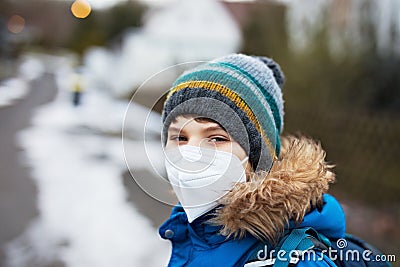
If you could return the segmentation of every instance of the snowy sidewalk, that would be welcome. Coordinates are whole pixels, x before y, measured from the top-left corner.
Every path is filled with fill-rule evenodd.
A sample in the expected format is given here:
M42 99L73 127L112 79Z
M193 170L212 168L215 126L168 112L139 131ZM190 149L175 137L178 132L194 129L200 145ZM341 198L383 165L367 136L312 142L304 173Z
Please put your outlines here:
M34 266L41 267L60 262L67 266L77 267L84 266L119 266L161 266L166 265L170 248L169 243L158 238L157 229L153 228L150 221L136 210L127 200L127 193L122 182L121 175L126 168L122 151L121 137L115 133L121 126L127 102L117 101L104 94L92 90L85 93L82 107L74 108L70 102L70 93L60 88L56 100L36 111L33 121L33 126L20 133L19 140L26 153L27 161L32 169L34 178L38 189L38 203L39 215L25 232L7 246L7 266ZM65 78L65 71L58 74L59 87L63 86L62 82Z

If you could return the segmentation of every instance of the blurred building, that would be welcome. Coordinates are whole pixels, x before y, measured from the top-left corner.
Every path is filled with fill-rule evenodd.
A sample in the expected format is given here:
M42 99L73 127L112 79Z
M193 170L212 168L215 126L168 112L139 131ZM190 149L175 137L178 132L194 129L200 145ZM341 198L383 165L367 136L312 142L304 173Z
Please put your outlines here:
M163 69L178 63L202 60L207 60L230 53L239 51L241 43L241 33L240 28L230 13L221 2L214 0L205 0L201 1L183 0L171 5L151 9L145 17L143 28L126 31L122 38L120 48L113 51L103 51L98 49L87 52L85 61L89 69L95 69L104 75L94 75L102 78L101 84L108 84L110 89L117 95L122 96L128 94L151 76ZM169 86L176 77L177 73L172 71L155 79L151 79L146 85L150 88L157 88ZM100 64L99 60L109 61ZM183 68L177 68L178 73ZM98 68L101 64L102 69Z

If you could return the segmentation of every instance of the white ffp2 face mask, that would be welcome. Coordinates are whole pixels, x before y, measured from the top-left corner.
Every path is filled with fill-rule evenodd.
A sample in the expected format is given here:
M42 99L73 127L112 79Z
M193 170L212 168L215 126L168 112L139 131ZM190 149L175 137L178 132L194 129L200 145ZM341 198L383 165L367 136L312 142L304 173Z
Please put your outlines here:
M165 164L169 180L179 200L187 215L189 222L193 221L197 218L209 211L218 206L218 200L226 194L238 182L246 182L245 170L243 165L247 158L242 161L234 154L213 149L207 149L194 146L184 145L166 151L166 155Z

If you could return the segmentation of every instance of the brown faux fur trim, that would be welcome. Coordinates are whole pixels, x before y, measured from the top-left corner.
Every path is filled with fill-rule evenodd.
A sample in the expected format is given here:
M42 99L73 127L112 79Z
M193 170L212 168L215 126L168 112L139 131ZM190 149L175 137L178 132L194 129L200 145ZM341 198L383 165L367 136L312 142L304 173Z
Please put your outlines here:
M326 154L319 143L305 137L286 136L282 138L280 158L273 165L270 172L253 173L249 175L249 181L245 183L239 183L226 195L219 202L224 206L216 211L216 217L210 222L222 226L221 234L238 238L242 238L246 232L260 239L274 243L284 230L290 219L297 223L301 223L306 213L312 208L322 205L322 195L329 189L329 184L335 181L335 175L332 171L333 166L324 161Z

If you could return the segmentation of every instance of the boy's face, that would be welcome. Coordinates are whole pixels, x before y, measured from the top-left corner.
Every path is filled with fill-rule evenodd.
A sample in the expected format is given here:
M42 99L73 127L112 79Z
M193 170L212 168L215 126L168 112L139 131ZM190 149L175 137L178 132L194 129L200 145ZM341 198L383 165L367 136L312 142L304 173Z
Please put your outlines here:
M198 146L198 147L215 149L231 153L237 156L242 162L247 156L245 150L217 123L211 120L204 118L198 118L194 115L187 115L183 116L178 116L170 125L168 129L168 135L165 149L174 148L178 146L185 145ZM251 171L251 166L247 161L245 167L246 171Z

